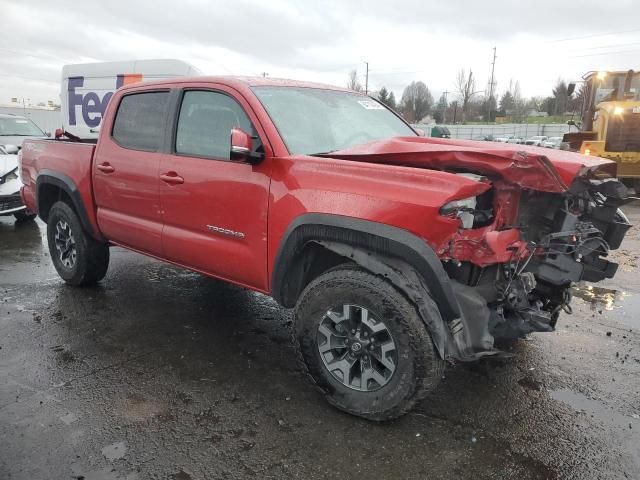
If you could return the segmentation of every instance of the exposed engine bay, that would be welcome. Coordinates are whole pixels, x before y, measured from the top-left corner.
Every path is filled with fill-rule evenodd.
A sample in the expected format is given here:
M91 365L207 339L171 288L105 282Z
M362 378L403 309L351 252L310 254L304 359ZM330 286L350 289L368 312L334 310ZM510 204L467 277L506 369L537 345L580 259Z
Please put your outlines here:
M495 347L497 339L514 339L532 332L553 331L561 312L571 312L571 285L581 281L596 282L615 276L617 264L607 259L609 251L618 248L631 224L619 208L633 198L625 185L616 179L616 162L574 153L526 146L434 138L399 137L370 143L331 153L331 157L440 171L452 174L450 182L459 187L459 192L440 205L437 219L432 219L433 230L423 237L439 259L449 279L458 308L457 317L447 320L447 332L442 332L429 323L427 312L422 316L430 328L436 347L443 357L467 361L501 353ZM403 271L403 277L393 282L420 306L420 297L412 294L419 282L412 278L412 272ZM374 271L392 277L386 267L402 272L404 268L387 260Z
M597 282L614 276L618 265L606 259L609 251L618 248L631 224L619 208L630 199L626 186L614 178L598 178L592 171L577 178L566 192L558 193L516 188L500 180L491 181L477 176L476 180L489 183L492 187L476 198L445 205L440 214L459 219L460 228L438 252L451 279L463 314L468 317L467 332L475 351L491 350L495 339L513 339L531 332L553 331L561 311L571 313L571 284L581 281Z

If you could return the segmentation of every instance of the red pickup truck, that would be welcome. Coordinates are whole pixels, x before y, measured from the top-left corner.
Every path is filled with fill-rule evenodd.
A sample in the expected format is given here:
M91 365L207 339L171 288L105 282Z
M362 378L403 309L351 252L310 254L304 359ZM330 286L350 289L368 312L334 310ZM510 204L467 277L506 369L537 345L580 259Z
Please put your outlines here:
M110 245L118 245L273 296L282 306L295 309L294 335L303 367L332 404L345 411L374 420L392 419L406 412L438 383L446 361L469 361L500 353L495 341L518 338L530 332L553 331L561 311L570 311L570 286L579 280L594 282L613 276L618 266L606 259L609 250L618 248L630 224L619 207L629 199L625 186L615 179L616 163L578 154L518 145L424 138L384 105L360 93L323 85L261 78L204 77L129 85L118 90L108 104L97 143L56 140L27 140L21 152L22 198L47 224L50 255L60 276L73 286L98 283L107 273Z

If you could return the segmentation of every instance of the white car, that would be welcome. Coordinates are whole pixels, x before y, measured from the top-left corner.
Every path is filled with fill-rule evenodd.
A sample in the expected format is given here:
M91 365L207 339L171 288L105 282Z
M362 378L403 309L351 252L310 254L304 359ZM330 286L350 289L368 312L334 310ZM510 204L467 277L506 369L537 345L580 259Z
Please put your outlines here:
M524 141L525 146L526 145L541 146L542 142L548 140L548 136L532 136Z
M14 145L0 145L0 216L13 215L19 221L27 221L35 218L35 214L28 211L22 201L19 193L22 184L18 174L18 147Z
M524 142L523 138L519 137L511 136L512 137L508 139L506 143L513 144L520 144L524 143Z
M4 114L0 113L0 145L21 147L23 141L28 138L46 138L50 135L43 131L33 122L28 118L11 114Z
M561 144L563 140L563 137L549 137L548 139L541 143L542 148L543 147L550 148L559 149Z
M501 135L497 137L495 137L493 141L501 143L508 143L510 139L514 139L514 135L506 134L505 135Z

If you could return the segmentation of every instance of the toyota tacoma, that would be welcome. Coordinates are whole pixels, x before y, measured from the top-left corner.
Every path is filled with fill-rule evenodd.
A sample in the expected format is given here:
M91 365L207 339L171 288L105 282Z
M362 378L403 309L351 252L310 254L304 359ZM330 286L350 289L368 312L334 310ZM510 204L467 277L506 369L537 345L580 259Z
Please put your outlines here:
M65 282L77 286L94 284L106 276L110 246L117 245L272 296L282 306L295 309L294 336L301 365L331 404L344 411L373 420L386 420L404 414L438 384L447 362L466 362L503 354L497 345L533 332L553 332L561 312L570 312L571 285L578 281L596 282L614 276L617 265L607 259L609 251L619 247L630 224L620 208L630 198L626 187L616 179L616 163L589 156L522 145L424 138L385 105L360 93L323 85L266 78L200 77L128 85L116 91L106 107L98 140L83 141L59 131L55 140L25 140L21 155L22 199L47 225L48 245L55 268Z

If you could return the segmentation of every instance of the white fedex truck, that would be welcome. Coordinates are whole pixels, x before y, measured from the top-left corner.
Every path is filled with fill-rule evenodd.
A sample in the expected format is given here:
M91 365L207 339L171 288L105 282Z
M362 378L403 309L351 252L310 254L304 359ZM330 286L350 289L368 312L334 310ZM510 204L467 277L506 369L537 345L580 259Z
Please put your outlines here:
M178 60L164 59L139 60L65 65L62 71L61 96L61 108L64 130L83 139L97 138L102 118L109 100L116 89L122 86L137 82L188 76L197 76L202 75L200 71L188 63Z

